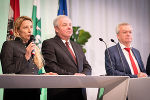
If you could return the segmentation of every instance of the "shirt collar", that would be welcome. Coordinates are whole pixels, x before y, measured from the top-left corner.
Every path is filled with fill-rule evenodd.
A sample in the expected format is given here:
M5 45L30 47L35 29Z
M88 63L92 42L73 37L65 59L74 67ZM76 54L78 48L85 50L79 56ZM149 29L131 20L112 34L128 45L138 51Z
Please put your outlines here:
M15 40L16 41L18 41L26 46L28 46L28 43L23 43L23 41L20 37L16 37Z
M66 40L61 39L64 44L65 44ZM69 43L70 46L70 40L66 41Z
M121 49L128 48L126 46L119 42L119 44L121 48ZM130 46L130 50L132 48L131 44Z

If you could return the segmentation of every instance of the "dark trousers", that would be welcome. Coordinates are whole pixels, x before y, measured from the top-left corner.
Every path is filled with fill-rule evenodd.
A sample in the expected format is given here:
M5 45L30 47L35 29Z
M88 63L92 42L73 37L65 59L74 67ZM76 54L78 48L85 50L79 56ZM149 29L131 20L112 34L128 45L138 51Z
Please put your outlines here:
M17 95L19 94L8 94L6 95L4 94L3 100L40 100L40 95L35 94L37 95L33 94L35 95L23 94L25 95L21 94Z
M40 100L40 89L4 89L4 91L3 100Z

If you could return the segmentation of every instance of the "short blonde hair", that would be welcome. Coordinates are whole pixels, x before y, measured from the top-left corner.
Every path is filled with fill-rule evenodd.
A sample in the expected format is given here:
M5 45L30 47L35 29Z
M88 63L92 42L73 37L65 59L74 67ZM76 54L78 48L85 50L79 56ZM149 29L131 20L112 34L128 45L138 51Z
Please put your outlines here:
M121 23L117 25L116 30L117 35L120 31L120 27L123 26L129 25L131 24L127 23L123 22L125 23Z

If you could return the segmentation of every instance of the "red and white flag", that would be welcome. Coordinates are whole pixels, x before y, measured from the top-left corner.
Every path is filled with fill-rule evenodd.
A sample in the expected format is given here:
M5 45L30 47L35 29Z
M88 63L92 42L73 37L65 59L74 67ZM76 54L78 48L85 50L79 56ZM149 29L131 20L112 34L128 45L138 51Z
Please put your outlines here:
M19 4L19 0L10 0L10 5L8 19L7 33L6 41L7 40L13 40L14 39L13 30L13 24L17 17L18 18L20 15L20 9Z

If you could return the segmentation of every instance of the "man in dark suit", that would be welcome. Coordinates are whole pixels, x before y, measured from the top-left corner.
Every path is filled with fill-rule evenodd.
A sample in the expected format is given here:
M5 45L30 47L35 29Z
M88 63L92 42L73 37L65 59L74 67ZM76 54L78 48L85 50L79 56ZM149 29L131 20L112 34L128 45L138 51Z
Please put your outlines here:
M146 72L149 76L150 74L150 53L147 61L146 70Z
M57 18L53 22L56 34L56 36L55 37L44 41L42 45L42 53L46 63L45 68L46 72L54 72L60 75L77 75L81 76L90 75L91 73L91 67L88 63L80 45L72 41L70 41L70 38L73 32L72 25L72 23L68 16L63 15L59 15L61 16L57 16ZM86 94L85 89L76 88L70 89L71 88L66 89L62 88L63 89L48 89L48 96L47 94L48 100L86 100Z
M118 25L117 30L117 37L119 41L119 43L114 46L113 46L109 48L105 52L105 66L107 75L120 76L128 76L132 78L143 77L147 77L146 71L145 71L144 67L140 54L140 52L136 49L132 47L131 48L132 36L132 26L127 23L122 23Z

